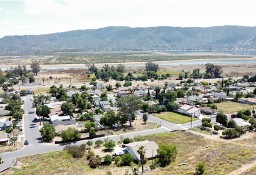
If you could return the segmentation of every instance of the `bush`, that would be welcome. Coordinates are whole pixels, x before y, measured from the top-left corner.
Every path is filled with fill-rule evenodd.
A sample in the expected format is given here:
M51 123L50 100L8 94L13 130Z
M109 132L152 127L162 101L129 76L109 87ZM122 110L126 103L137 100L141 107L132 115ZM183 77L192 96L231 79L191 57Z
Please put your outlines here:
M108 140L110 141L106 141L104 145L106 149L113 149L116 145L114 141L112 140Z
M248 116L251 116L251 111L248 109L243 112L243 113Z
M122 162L122 158L120 156L116 156L114 160L116 165L119 166L120 166Z
M233 138L240 137L240 136L242 133L241 128L236 127L238 128L234 129L236 128L231 128L225 129L222 133L222 135L226 137L227 138Z
M35 82L35 78L32 76L31 76L27 79L29 79L29 83L31 83Z
M205 120L202 124L203 127L207 127L211 128L212 126L212 124L206 121Z
M63 131L62 130L61 137L64 142L78 140L81 136L80 134L76 129L72 128L68 128L67 130Z
M146 123L148 119L148 115L144 113L142 117L144 122Z
M218 131L222 129L222 127L218 125L214 125L214 130Z
M100 158L97 154L97 156L94 156L89 159L89 165L91 168L95 168L101 164L101 156Z
M128 144L132 142L133 142L133 140L129 138L124 138L123 140L123 144Z
M79 146L75 145L69 145L65 147L64 150L68 151L69 155L70 154L75 158L79 158L83 157L85 151L85 147L83 145Z
M196 173L194 174L199 175L203 175L205 171L205 165L202 161L201 163L197 164L196 169Z
M99 148L102 144L103 145L104 142L102 140L97 140L95 143Z
M95 154L93 151L89 151L87 155L87 160L89 160L96 155Z
M205 122L211 123L211 118L203 118L202 121L202 123Z
M161 166L165 166L168 165L173 161L175 161L177 154L177 150L176 146L166 145L160 145L159 149L157 151L158 155L158 159Z
M237 125L235 121L231 119L231 120L228 121L227 126L229 128L236 128Z
M104 162L107 164L111 164L112 163L112 159L111 155L106 155L104 158Z
M125 154L121 156L123 166L124 165L130 166L134 159L133 158L131 154L130 153L126 153L128 154Z
M91 129L89 132L89 136L91 139L96 137L96 133L95 129Z
M93 142L91 141L87 141L87 143L86 143L89 147L93 145Z

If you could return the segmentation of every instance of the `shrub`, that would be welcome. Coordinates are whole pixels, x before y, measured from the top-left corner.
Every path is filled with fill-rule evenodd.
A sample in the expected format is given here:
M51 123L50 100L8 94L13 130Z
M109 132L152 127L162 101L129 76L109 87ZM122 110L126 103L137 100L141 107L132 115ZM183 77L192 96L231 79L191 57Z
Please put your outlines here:
M144 113L142 117L144 122L146 123L148 119L148 115Z
M207 127L211 128L212 126L212 124L206 121L205 120L202 124L203 127Z
M121 165L122 161L122 158L120 156L116 156L114 160L116 165L118 166Z
M214 130L218 131L222 129L222 127L218 125L214 125Z
M201 163L197 164L196 169L196 173L194 174L199 175L203 175L205 171L205 165L202 161Z
M227 138L232 138L239 137L241 134L234 128L227 128L229 129L225 129L222 133L222 135L226 137Z
M97 154L97 156L94 156L89 159L89 165L91 168L95 168L101 164L101 156L100 158Z
M134 159L133 158L131 154L130 153L126 153L128 154L125 154L121 156L123 166L124 165L130 166Z
M248 109L243 112L243 113L248 116L251 116L251 111Z
M205 122L211 123L211 118L203 118L202 121L202 123Z
M133 142L133 140L129 138L124 138L123 140L123 144L128 144L132 142Z
M231 119L231 120L228 121L227 126L229 128L236 128L237 125L235 121Z
M80 134L76 129L72 128L68 128L67 130L63 131L62 130L61 137L64 142L78 140L81 136Z
M83 157L85 151L85 147L83 145L79 146L75 145L69 145L65 147L64 150L67 150L69 154L70 154L75 158L79 158Z
M95 129L91 129L89 132L89 136L91 139L96 137L96 133Z
M173 161L175 161L177 154L177 150L176 146L166 145L160 145L159 149L157 151L158 155L158 159L161 166L165 166L168 165Z
M112 159L111 155L106 155L104 158L104 162L107 164L111 164L112 163Z
M91 141L87 141L87 143L86 143L89 147L93 145L93 142Z
M93 158L95 156L95 154L93 151L89 151L87 155L87 160L90 160L92 156Z
M99 147L104 143L102 140L98 140L94 143Z
M108 140L110 141L106 141L104 145L106 149L113 149L116 145L114 141L112 140Z

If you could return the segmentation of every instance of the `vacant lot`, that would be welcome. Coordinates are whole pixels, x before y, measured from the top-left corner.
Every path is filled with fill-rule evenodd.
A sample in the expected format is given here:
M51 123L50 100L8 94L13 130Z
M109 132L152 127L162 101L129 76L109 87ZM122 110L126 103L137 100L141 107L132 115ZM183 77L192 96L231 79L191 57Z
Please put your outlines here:
M236 112L240 110L247 109L252 109L256 107L255 105L244 104L235 102L223 102L219 103L216 103L218 110L223 112L224 113L229 113Z
M162 168L157 168L154 170L148 171L144 174L150 175L161 174L171 174L180 175L185 174L194 175L196 165L200 162L205 162L206 166L206 175L224 175L237 169L246 163L254 159L256 155L256 149L231 143L225 143L214 141L214 142L192 134L187 132L171 132L169 133L165 133L143 137L138 137L134 140L143 140L147 139L164 145L173 145L177 146L178 154L175 162L172 163L166 167ZM51 153L27 157L20 159L22 168L19 170L13 169L7 173L10 174L74 174L88 174L97 175L106 174L106 172L110 170L113 175L117 175L124 174L125 170L130 167L117 167L113 164L109 166L104 166L99 169L90 169L87 165L88 163L85 157L78 159L73 159L70 155L65 152L55 152ZM147 164L152 164L149 160ZM253 173L255 170L249 170ZM179 166L182 162L183 165Z
M160 114L155 114L155 116L162 119L173 123L180 124L186 123L191 121L191 117L190 117L176 113L172 112L164 112ZM193 121L198 119L196 118L192 118Z

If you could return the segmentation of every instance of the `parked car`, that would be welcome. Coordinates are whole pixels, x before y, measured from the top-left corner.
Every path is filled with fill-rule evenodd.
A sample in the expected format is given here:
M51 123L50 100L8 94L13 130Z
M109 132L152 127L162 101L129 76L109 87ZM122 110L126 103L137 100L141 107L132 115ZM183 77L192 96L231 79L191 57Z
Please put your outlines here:
M28 140L25 140L24 143L24 145L28 145L29 144Z

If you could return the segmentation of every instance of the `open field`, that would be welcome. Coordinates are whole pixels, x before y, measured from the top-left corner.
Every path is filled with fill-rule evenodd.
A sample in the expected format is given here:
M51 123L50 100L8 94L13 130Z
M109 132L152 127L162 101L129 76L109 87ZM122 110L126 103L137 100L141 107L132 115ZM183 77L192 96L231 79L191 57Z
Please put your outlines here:
M155 114L155 116L162 119L173 123L180 124L186 123L191 121L191 117L190 117L176 113L172 112L164 112L160 114ZM192 120L194 121L198 119L193 117Z
M252 109L256 107L255 105L244 104L235 102L223 102L219 103L216 103L217 107L218 110L228 114L234 112L236 112L240 110L247 109Z
M248 147L237 144L206 140L200 136L197 136L187 132L170 132L166 133L135 138L135 140L144 140L146 139L157 142L158 144L171 145L177 146L178 154L175 162L172 163L166 167L162 168L157 168L151 171L147 171L145 174L149 175L164 174L171 174L180 175L185 174L194 175L196 165L200 162L205 162L206 166L206 175L225 175L237 169L242 165L254 159L256 155L256 151L253 147ZM15 174L19 175L28 174L39 174L37 175L46 174L80 174L105 175L106 171L110 170L113 175L117 175L124 174L124 171L129 167L117 167L113 164L109 166L95 169L90 169L87 164L88 163L85 157L80 159L73 159L70 155L65 152L56 152L22 158L18 161L20 161L19 169L12 169L5 174ZM179 166L182 162L185 165ZM149 160L147 164L152 163ZM255 170L249 170L253 172Z
M205 130L200 129L199 127L196 127L191 130L204 134L209 135L213 135L211 131Z

